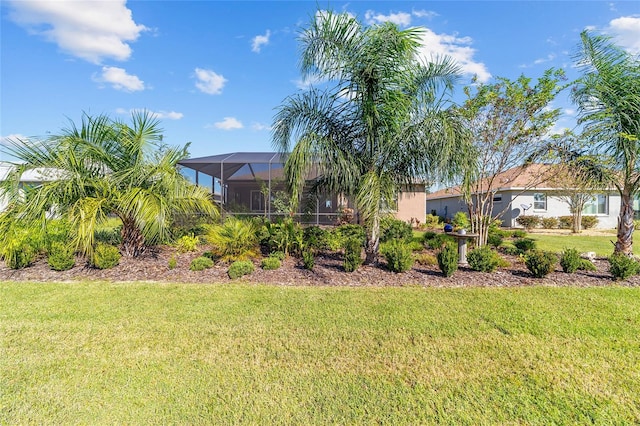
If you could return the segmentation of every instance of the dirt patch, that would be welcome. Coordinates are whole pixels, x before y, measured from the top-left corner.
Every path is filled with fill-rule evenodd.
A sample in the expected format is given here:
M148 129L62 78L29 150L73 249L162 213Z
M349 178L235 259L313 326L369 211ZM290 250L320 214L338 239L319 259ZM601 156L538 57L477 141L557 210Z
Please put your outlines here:
M534 278L519 258L505 256L510 265L491 273L477 272L465 267L461 268L451 277L444 278L437 265L422 266L416 264L410 271L398 274L388 271L383 262L376 266L363 266L353 273L344 272L341 255L334 253L323 253L317 256L314 271L304 270L299 260L291 257L285 260L282 267L276 270L262 270L259 266L259 261L255 261L256 272L235 281L290 286L406 286L445 287L506 287L539 285L558 286L606 286L611 285L640 286L640 274L623 281L614 281L608 270L609 265L606 259L595 259L596 271L581 271L571 274L564 273L558 264L555 271L543 279ZM160 247L136 259L123 257L117 267L106 270L99 270L85 266L84 259L78 258L75 267L67 271L58 272L50 269L45 259L41 258L32 266L18 270L8 269L3 263L0 267L0 280L51 282L57 281L102 280L118 282L143 281L194 283L227 283L232 281L227 275L228 264L218 262L213 268L202 271L189 271L190 261L208 248L202 248L199 252L176 255L177 267L169 270L169 260L175 252L174 248Z

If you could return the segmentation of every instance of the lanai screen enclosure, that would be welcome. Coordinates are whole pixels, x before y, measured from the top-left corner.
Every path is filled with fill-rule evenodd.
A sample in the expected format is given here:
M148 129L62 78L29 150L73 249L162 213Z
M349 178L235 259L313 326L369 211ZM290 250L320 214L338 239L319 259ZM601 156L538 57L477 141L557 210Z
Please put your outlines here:
M286 185L284 179L284 158L281 154L272 152L237 152L182 160L178 163L184 168L182 172L198 185L210 188L212 195L221 208L222 214L263 216L268 218L281 217L288 212L278 211L276 199L286 197ZM299 204L298 210L295 214L297 220L305 223L334 224L342 206L347 208L346 201L334 195L312 194L307 190ZM319 176L317 169L312 171L307 178L307 189Z

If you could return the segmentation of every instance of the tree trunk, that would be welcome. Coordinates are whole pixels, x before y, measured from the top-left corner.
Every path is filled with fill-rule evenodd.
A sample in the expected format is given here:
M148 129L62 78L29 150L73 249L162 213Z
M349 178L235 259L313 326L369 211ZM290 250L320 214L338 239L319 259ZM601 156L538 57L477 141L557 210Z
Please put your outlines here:
M576 210L576 211L573 215L573 223L572 232L575 233L581 233L581 228L582 210Z
M372 265L377 263L378 257L379 245L380 227L380 223L379 218L375 217L373 221L370 234L370 236L368 232L365 250L365 259L364 264L368 265Z
M618 218L617 237L617 241L615 244L614 253L621 253L629 256L633 256L633 243L634 221L634 212L632 202L632 197L629 191L625 189L621 195L621 204L620 213Z
M121 233L122 239L121 250L123 255L131 257L137 257L143 253L146 249L144 236L133 220L128 218L129 219L122 219L123 225Z

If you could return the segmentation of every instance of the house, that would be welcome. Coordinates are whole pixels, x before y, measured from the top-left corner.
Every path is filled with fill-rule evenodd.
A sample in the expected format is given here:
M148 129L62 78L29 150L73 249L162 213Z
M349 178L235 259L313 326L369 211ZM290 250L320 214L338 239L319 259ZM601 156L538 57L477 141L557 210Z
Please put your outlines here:
M44 169L27 170L21 177L20 182L20 186L35 186L39 185L43 182L55 179L54 174ZM14 167L11 163L0 163L0 181L5 181L7 177ZM0 195L0 212L5 210L7 206L6 196Z
M513 168L497 175L493 181L492 187L494 207L493 212L494 216L502 211L502 222L504 227L517 227L516 218L522 215L536 215L542 218L565 216L571 215L568 204L559 197L559 192L562 188L554 178L555 172L552 165L534 164L524 170L520 167ZM604 229L616 228L620 207L620 196L616 189L602 191L594 196L592 200L585 205L582 215L592 215L598 218L597 228ZM468 212L467 207L462 198L460 187L456 186L439 190L426 195L426 212L450 219L458 212ZM637 216L640 211L640 196L634 200L634 208ZM484 192L489 185L480 183L479 189Z
M284 159L281 154L272 152L236 152L233 153L186 159L179 162L183 169L183 174L199 185L209 188L224 212L235 215L245 215L264 216L270 219L285 214L280 208L282 198L286 198L286 187L284 179ZM340 194L310 194L311 184L322 176L316 166L312 168L306 179L307 183L296 217L300 222L320 224L333 224L342 214L344 208L353 208L351 201ZM396 218L408 222L414 219L423 222L426 214L426 193L424 184L418 183L409 188L405 188L398 194Z

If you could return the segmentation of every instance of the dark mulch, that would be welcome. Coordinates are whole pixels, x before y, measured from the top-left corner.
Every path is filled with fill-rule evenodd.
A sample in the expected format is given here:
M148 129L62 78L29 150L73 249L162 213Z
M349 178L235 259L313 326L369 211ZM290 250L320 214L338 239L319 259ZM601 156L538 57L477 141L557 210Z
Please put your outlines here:
M624 281L614 281L608 270L607 259L596 259L597 272L580 271L572 274L563 273L558 265L555 271L543 279L534 278L518 258L507 257L511 265L492 273L480 273L467 268L460 268L452 277L444 278L437 265L427 266L415 265L412 270L399 274L388 271L382 261L378 266L363 266L353 273L344 272L340 255L330 253L318 255L313 271L305 270L296 258L287 258L279 270L261 270L257 260L255 273L235 281L262 284L316 286L404 286L413 285L429 287L506 287L539 285L556 286L604 286L611 285L640 286L640 274ZM76 266L69 271L57 272L50 269L45 259L40 259L32 266L19 270L8 269L3 262L0 268L0 280L51 282L56 281L101 280L120 282L142 281L198 283L227 283L232 281L227 275L228 264L218 263L212 268L204 271L190 271L189 266L192 259L204 251L176 255L178 267L169 270L168 262L175 249L161 247L135 259L123 257L119 265L113 269L101 270L87 267L82 259L78 258Z

